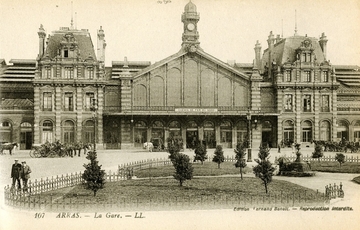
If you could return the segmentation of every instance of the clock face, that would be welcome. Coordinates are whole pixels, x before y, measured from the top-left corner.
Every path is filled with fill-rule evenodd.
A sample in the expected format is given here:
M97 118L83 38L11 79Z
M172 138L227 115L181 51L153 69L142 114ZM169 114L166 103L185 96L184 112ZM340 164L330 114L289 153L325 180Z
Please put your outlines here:
M195 29L195 25L192 23L190 23L187 25L187 29L191 31Z

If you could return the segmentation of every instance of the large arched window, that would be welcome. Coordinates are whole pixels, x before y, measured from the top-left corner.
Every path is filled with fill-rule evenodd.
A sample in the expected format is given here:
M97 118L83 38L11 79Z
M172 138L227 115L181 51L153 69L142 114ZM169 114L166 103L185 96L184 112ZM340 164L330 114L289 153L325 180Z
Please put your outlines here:
M348 129L348 123L344 120L340 120L339 122L338 120L337 129L337 138L340 140L349 140Z
M145 122L143 121L137 121L134 126L134 146L137 147L142 147L143 145L143 143L147 142L147 127Z
M204 139L203 139L208 149L209 148L215 148L216 146L215 126L213 122L209 121L205 121L203 127L204 125Z
M42 136L41 143L50 142L50 143L53 142L53 122L49 120L45 120L42 124Z
M68 120L63 123L63 142L66 143L74 143L75 139L75 129L74 122L69 120Z
M92 120L87 120L84 125L82 131L83 132L82 141L85 143L94 143L94 121Z
M330 125L329 121L322 121L320 124L320 140L329 141L330 141L330 135L331 137L330 132L331 134L330 129Z
M232 146L232 126L230 122L226 120L225 120L221 122L220 127L220 140L223 147L227 148L231 148Z
M301 124L302 134L302 142L311 142L312 140L312 123L309 121L305 121Z

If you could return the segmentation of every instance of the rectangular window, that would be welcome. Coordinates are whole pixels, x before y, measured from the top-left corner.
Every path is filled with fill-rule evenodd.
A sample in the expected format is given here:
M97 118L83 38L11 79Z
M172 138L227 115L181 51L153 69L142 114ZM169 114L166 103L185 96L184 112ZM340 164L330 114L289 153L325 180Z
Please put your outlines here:
M285 81L287 82L291 82L291 71L289 70L288 69L285 73Z
M303 99L303 112L311 112L311 95L305 95Z
M284 102L285 110L286 112L290 112L292 111L293 99L293 95L291 94L286 94L285 97L285 104Z
M304 74L305 74L305 78L304 81L307 82L311 82L311 72L309 71L305 71Z
M91 79L95 78L94 77L94 69L92 68L88 68L87 70L88 74L88 78Z
M329 71L323 71L323 82L328 82L329 81L328 72Z
M330 111L329 106L329 95L322 95L322 112L328 112Z
M43 94L43 110L46 111L52 111L52 93L46 92L44 93Z
M69 54L68 50L64 50L64 56L66 59L69 55Z
M64 70L64 78L71 79L73 79L74 75L74 72L72 67L65 67Z
M45 78L49 78L47 79L51 78L51 68L49 67L45 67Z
M85 106L86 110L90 110L91 106L92 106L93 100L95 97L94 98L94 93L86 93L85 104Z
M65 93L64 100L64 110L67 111L74 111L73 100L73 93L69 92L71 93Z

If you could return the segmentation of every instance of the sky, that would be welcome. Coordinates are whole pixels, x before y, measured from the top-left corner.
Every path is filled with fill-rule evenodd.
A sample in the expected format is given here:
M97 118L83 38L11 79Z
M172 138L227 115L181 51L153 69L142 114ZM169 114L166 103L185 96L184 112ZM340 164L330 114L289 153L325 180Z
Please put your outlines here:
M77 29L88 29L91 35L95 50L97 46L97 30L102 26L107 44L105 56L105 66L111 66L111 61L123 61L125 56L130 61L146 61L157 62L179 51L181 46L183 27L181 16L189 0L19 0L0 0L1 33L0 40L0 57L9 63L10 59L35 59L39 50L37 33L41 23L48 34L65 26L70 27L71 16ZM294 35L295 23L299 34L319 38L324 31L328 39L327 58L333 64L360 65L360 0L347 0L345 5L342 0L191 0L197 7L200 18L198 25L200 45L205 52L225 62L232 60L242 63L252 63L254 58L254 47L257 40L262 44L262 53L267 47L267 39L270 31L286 38Z

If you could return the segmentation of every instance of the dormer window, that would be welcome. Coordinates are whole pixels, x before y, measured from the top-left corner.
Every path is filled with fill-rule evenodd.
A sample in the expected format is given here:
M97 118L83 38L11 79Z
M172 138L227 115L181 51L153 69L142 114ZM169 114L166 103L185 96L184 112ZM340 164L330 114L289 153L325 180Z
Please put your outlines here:
M286 70L285 73L285 81L287 82L291 82L291 71L290 70Z
M329 81L328 72L329 71L323 71L323 82L328 82Z
M69 51L68 50L64 50L64 58L70 57L69 56Z

